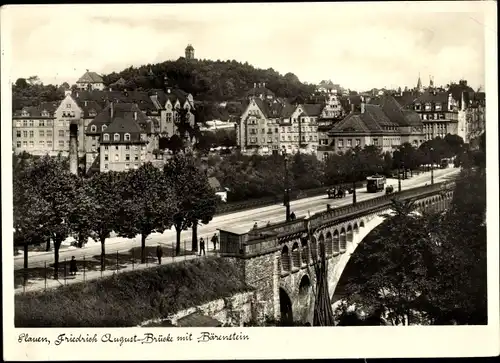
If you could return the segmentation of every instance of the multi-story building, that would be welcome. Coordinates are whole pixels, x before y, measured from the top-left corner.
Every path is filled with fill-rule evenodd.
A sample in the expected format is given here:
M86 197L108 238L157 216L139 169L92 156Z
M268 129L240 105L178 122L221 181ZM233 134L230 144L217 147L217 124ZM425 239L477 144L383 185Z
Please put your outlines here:
M54 126L56 118L54 114L58 106L57 102L48 102L35 107L25 107L21 110L15 111L13 115L12 129L13 133L13 149L15 153L27 152L34 155L54 154Z
M475 92L473 93L468 93L467 96L466 119L467 127L467 132L465 140L466 143L470 143L479 136L485 131L485 115L486 109L485 98L485 92Z
M315 153L318 146L318 121L325 104L298 104L290 115L289 109L282 113L280 125L280 146L282 150L286 150L287 153L292 154L299 152L310 153Z
M86 132L88 137L86 161L87 171L123 171L134 168L138 168L142 163L153 160L153 151L157 146L157 140L154 136L152 123L136 104L126 103L111 103L103 109L87 127Z
M384 152L390 152L403 143L408 142L418 147L424 140L423 125L417 114L411 111L403 109L392 96L387 95L377 100L373 100L369 105L363 97L359 97L359 105L354 99L351 103L351 112L343 119L334 125L327 133L328 139L326 146L323 140L318 150L318 158L323 158L332 153L343 152L352 148L373 145L378 147Z
M236 126L237 143L243 153L252 153L256 152L265 155L279 152L280 148L280 130L281 116L285 108L282 104L263 100L258 97L252 97L247 102L245 109L242 114L239 121ZM287 112L290 112L290 108L288 108Z
M78 88L82 90L103 90L104 88L104 84L103 79L100 75L95 72L90 72L92 71L87 70L85 74L81 77L80 77L76 83Z

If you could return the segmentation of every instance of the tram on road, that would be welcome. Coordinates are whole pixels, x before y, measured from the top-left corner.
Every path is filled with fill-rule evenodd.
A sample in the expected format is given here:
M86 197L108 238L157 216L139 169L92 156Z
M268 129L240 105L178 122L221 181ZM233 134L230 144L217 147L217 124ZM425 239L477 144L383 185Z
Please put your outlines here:
M386 183L386 180L385 176L377 175L372 175L374 176L369 176L366 178L367 182L367 192L372 193L383 191Z

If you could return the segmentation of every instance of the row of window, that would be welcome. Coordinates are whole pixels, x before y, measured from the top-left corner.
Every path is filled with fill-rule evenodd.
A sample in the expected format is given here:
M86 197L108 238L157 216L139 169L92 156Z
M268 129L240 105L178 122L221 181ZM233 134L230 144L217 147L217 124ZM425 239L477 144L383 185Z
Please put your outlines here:
M115 154L114 157L114 161L118 162L119 160L120 162L120 156L119 154ZM131 158L130 154L126 154L125 157L125 161L130 161L131 159ZM104 154L104 159L105 161L109 161L109 154ZM136 154L134 156L134 161L139 161L139 156L140 155ZM142 155L141 155L141 160L144 160L146 156Z
M19 138L23 137L26 138L31 137L29 138L34 138L34 131L32 130L28 131L26 130L22 131L18 130L16 132L16 137ZM53 137L52 130L40 130L39 133L39 137L43 137L47 136L48 137ZM63 134L62 136L64 136L64 131Z
M130 145L126 145L125 148L127 150L131 150ZM134 147L133 145L133 150L139 150L139 147L135 145ZM109 146L107 145L105 145L104 148L104 150L109 150ZM145 146L141 146L141 148L140 149L144 151L146 148ZM119 150L119 146L115 146L115 150Z
M104 168L105 170L109 170L109 164L105 163L107 164L104 164ZM138 169L139 165L138 163L134 164L133 163L133 168L136 169ZM125 170L130 169L130 164L125 164Z
M301 138L301 140L305 142L307 137L308 141L317 141L317 135L308 135L308 137L305 136L307 135L302 135ZM290 135L288 135L286 139L286 140L290 141L292 140L292 136ZM298 137L296 134L293 138L294 141L298 141ZM285 135L282 135L281 137L281 141L285 141Z
M341 148L344 147L344 141L343 139L339 139L338 141L337 139L337 147ZM348 147L352 147L352 139L347 139L346 142L346 146ZM360 146L361 142L361 139L355 139L355 146ZM373 139L374 145L378 146L378 139ZM335 146L335 140L332 140L332 146Z
M52 127L52 120L36 120L30 119L32 120L16 120L16 127L33 127L37 126L40 127Z
M24 148L34 148L35 146L35 142L33 141L17 141L16 143L16 147L19 148L23 147ZM50 140L44 141L46 140L40 140L38 143L38 148L52 148L54 143ZM64 148L65 146L69 147L70 142L68 141L59 140L58 145L60 148Z
M52 115L47 111L42 111L41 113L41 117L49 117ZM24 109L21 113L21 116L24 117L28 117L31 115L25 110Z
M439 120L437 119L443 120L446 118L444 113L439 113L441 114L420 114L422 120Z
M417 103L414 105L414 109L417 111L423 111L421 110L429 111L433 110L437 111L441 111L443 109L441 103L433 103L435 104L430 103L420 104L421 103ZM449 104L449 110L453 109L452 108L452 104Z

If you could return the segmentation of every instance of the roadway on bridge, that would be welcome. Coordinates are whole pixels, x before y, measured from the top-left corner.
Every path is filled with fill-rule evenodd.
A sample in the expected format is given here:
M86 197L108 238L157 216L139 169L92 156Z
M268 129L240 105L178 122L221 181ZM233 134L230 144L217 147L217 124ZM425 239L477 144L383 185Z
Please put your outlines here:
M285 207L280 204L217 216L208 225L198 226L198 238L203 237L206 241L206 248L212 249L210 238L218 229L235 230L241 232L249 231L256 221L259 226L264 226L268 222L275 223L285 220ZM330 204L332 208L338 207L352 203L352 195L347 194L346 198L336 199L328 199L325 192L325 195L291 201L291 210L299 217L304 217L326 209L326 205ZM60 260L69 259L74 256L78 259L84 256L100 255L100 243L89 243L83 248L70 247L60 250ZM140 246L140 235L132 239L117 237L108 238L106 242L106 251L111 252L128 252L131 248ZM173 227L163 233L153 233L146 239L146 246L161 244L167 246L175 246L175 231ZM29 254L29 267L43 266L45 262L52 263L54 258L54 252L35 252ZM430 184L430 173L426 172L409 179L401 181L403 190ZM459 169L455 168L434 170L434 182L438 182L446 180L459 173ZM358 188L357 193L357 201L359 202L381 196L385 192L373 193L367 193L365 188ZM182 232L181 239L187 241L186 246L188 250L191 242L191 229ZM14 257L14 269L21 269L23 265L23 254ZM387 184L392 185L396 191L398 182L394 179L388 179Z

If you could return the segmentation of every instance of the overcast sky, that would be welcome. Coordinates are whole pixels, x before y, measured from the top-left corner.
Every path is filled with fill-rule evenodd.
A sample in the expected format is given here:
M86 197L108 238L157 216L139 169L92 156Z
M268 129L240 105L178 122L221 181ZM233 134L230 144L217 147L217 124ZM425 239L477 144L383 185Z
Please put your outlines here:
M484 84L484 33L495 29L487 29L481 3L468 4L464 2L415 4L375 3L259 4L227 4L83 6L36 6L12 7L2 14L2 21L8 18L11 40L12 61L11 80L37 74L44 83L60 84L65 81L72 84L88 69L101 73L119 71L131 65L135 66L175 59L184 55L184 49L189 42L195 47L195 58L246 61L257 67L274 69L283 74L291 72L297 75L302 82L317 83L323 79L329 79L351 89L362 90L373 88L415 86L420 71L424 85L429 83L429 75L433 75L436 84L445 84L452 80L467 79L474 88Z

